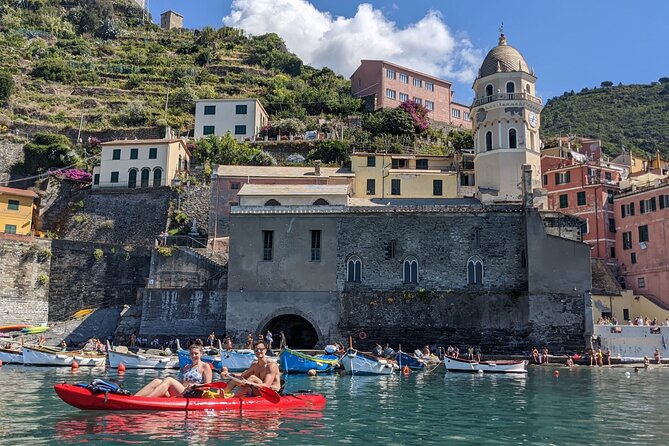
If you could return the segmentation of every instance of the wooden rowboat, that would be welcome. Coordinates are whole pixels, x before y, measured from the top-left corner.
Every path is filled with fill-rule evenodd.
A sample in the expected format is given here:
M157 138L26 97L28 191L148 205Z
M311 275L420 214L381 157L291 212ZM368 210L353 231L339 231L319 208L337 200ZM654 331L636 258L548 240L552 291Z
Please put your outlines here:
M22 353L20 348L0 348L0 360L4 364L23 364L23 358Z
M524 360L514 361L479 361L467 360L450 357L444 357L444 363L447 371L462 372L477 373L481 372L486 373L527 373L527 367L528 361Z
M106 359L106 355L95 352L73 351L60 351L57 349L47 347L35 346L22 346L24 365L61 366L71 366L75 360L81 366L87 366L91 367L98 366L104 366Z
M350 348L340 360L344 367L347 373L354 375L389 375L399 368L396 363L391 363L384 359L378 358L358 352L357 350Z
M126 368L131 369L179 369L179 361L178 357L173 355L165 356L156 355L144 353L135 353L131 352L125 347L121 346L113 348L107 342L107 350L109 365L112 368L118 368L119 364L123 363Z

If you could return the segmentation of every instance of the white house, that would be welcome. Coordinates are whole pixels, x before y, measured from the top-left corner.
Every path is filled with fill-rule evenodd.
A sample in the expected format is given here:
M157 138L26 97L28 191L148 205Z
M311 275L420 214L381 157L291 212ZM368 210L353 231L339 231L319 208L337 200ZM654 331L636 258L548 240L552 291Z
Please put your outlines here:
M240 141L247 139L253 139L258 135L261 128L269 123L269 116L260 102L256 99L208 99L196 101L194 137L197 139L211 135L222 136L229 132Z
M183 139L166 139L134 140L119 140L102 143L101 164L93 169L93 188L118 188L157 187L170 185L175 178L180 175L188 175L190 165L191 155Z

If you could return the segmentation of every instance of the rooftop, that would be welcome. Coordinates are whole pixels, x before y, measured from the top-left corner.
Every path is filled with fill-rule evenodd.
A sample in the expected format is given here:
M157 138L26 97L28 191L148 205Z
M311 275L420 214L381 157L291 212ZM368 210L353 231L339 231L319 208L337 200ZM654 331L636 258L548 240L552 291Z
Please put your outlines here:
M360 63L369 62L379 62L386 65L402 70L420 75L422 77L433 80L433 81L450 86L452 85L452 83L434 76L427 74L402 66L396 64L385 60L371 60L363 59Z
M532 74L525 60L518 50L513 47L508 45L504 33L499 36L499 43L497 47L492 48L486 56L480 68L478 78L489 76L501 72L523 72L534 75Z
M37 198L40 196L32 190L12 188L8 187L0 186L0 195L14 195L28 197L33 198Z
M348 169L337 167L321 167L319 176L316 176L314 167L275 166L252 166L230 165L218 165L215 171L216 177L244 177L267 178L325 178L337 176L344 177L354 177L354 174Z
M348 195L349 189L349 185L315 185L311 184L299 185L276 185L254 184L245 184L238 193L238 196L296 196L329 195Z
M176 142L180 142L185 144L184 140L179 138L174 138L172 139L147 139L141 140L137 139L131 140L117 140L109 141L101 143L102 146L121 145L141 145L168 144Z

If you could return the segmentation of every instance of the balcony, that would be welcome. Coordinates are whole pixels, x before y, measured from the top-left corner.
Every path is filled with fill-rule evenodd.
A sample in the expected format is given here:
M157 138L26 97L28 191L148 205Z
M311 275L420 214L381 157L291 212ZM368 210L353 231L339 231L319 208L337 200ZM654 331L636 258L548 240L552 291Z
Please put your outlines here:
M541 105L542 103L542 98L533 96L528 93L522 92L516 93L499 93L477 99L473 102L472 107L474 107L493 102L499 101L522 100L528 101L536 104Z

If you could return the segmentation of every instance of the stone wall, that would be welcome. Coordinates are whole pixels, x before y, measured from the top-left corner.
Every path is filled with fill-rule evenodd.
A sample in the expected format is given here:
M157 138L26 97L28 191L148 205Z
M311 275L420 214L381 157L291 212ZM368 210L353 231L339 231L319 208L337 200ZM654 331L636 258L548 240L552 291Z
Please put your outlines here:
M408 351L424 344L457 345L461 350L468 345L481 345L483 353L518 354L529 351L532 346L542 347L547 346L553 352L582 350L584 345L583 337L584 325L584 295L544 295L508 294L463 294L439 292L398 292L367 292L341 293L340 337L346 341L350 335L358 348L369 349L377 342L388 342L392 345L402 344L403 349ZM363 331L368 339L361 340L359 335Z
M162 255L154 251L152 257L150 274L148 283L150 288L176 288L187 287L194 288L209 287L213 289L227 289L227 266L223 266L200 254L186 247L174 247L168 256Z
M23 143L18 143L5 139L0 139L0 183L9 180L11 176L11 172L12 168L15 164L24 160ZM7 184L7 186L17 187L10 184Z
M141 290L142 310L142 317L140 329L140 336L175 339L175 337L188 338L199 337L204 339L207 335L213 331L220 334L225 332L226 308L227 294L222 290L209 290L205 288L191 288L165 289L153 288Z
M149 275L151 252L148 248L62 240L53 240L49 288L49 320L56 321L66 319L78 310L91 307L118 306L136 303L139 288L143 288ZM93 255L96 249L102 250L103 255L99 260Z
M291 155L296 153L306 157L310 150L315 148L315 141L258 141L250 143L250 144L269 153L280 163L285 162L286 158Z
M86 191L80 201L70 202L66 209L67 217L61 217L60 238L64 239L117 244L131 244L147 246L153 246L158 235L165 230L167 223L169 203L172 192L168 187L160 188Z
M51 242L47 240L32 239L28 238L17 240L0 238L0 325L21 323L34 324L47 322L49 309L49 299L51 255Z
M208 233L209 221L209 209L211 198L211 185L201 185L199 186L184 186L184 190L179 195L178 203L179 209L189 217L187 224L190 227L193 218L195 219L197 228L201 236L206 237Z

